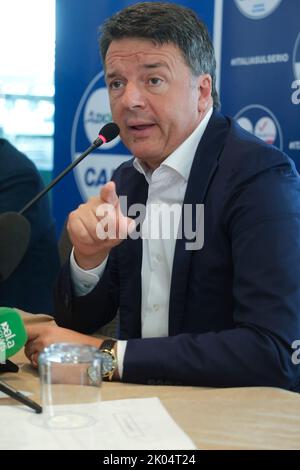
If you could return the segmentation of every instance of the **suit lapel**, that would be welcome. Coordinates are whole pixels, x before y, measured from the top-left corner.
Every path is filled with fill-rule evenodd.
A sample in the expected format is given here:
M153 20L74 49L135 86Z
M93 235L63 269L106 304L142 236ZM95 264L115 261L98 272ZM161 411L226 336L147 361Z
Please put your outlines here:
M216 111L214 111L196 151L189 178L183 204L191 204L194 208L195 204L204 204L206 194L210 183L218 167L218 160L223 149L228 132L229 126L228 121L220 114ZM181 330L182 319L185 309L186 296L188 287L188 275L193 252L192 250L186 250L186 243L192 241L184 238L184 229L182 238L177 240L175 249L172 274L169 309L169 335L173 335L178 334ZM193 209L193 227L196 227L195 212Z

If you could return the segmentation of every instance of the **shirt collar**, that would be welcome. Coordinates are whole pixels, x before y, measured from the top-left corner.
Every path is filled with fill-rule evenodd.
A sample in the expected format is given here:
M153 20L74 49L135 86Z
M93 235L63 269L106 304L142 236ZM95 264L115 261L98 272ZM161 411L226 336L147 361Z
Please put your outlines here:
M212 107L207 114L188 138L173 152L162 162L160 166L165 166L171 168L181 175L187 182L189 175L194 157L196 152L197 147L204 133L208 123L213 111ZM138 158L134 158L133 165L137 171L143 174L147 180L152 173Z

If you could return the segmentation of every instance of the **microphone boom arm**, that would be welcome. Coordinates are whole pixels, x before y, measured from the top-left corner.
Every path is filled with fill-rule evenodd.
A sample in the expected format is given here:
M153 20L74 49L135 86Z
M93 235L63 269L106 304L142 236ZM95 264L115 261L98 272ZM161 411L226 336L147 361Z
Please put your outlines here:
M71 170L79 163L90 153L99 146L102 142L101 140L97 143L97 138L92 145L87 149L73 162L69 165L48 185L30 201L19 211L20 216L21 215L26 211L41 198L55 185Z

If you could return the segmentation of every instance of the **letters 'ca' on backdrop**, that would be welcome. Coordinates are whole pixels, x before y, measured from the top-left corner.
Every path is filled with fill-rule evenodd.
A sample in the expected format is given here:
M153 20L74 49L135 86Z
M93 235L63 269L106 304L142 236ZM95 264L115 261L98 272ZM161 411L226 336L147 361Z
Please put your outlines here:
M207 24L215 43L218 66L219 83L223 112L235 117L242 126L262 139L281 148L293 158L300 170L300 0L198 0L180 0L179 4L193 8ZM54 174L56 175L91 144L102 125L111 120L111 114L97 42L98 27L105 19L124 7L137 2L127 0L56 0L57 28L56 51L55 101L56 109L55 117ZM100 187L109 180L114 169L130 156L119 139L97 150L84 161L53 190L53 208L59 233L68 213L89 197L99 193Z

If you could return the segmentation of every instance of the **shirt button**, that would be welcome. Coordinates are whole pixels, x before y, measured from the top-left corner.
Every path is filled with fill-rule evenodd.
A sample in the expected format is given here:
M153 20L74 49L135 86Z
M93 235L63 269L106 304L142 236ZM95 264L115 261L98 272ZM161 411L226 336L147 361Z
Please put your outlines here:
M159 306L158 304L154 304L153 306L153 310L156 311L158 311L160 307Z
M156 257L157 262L161 263L162 261L162 256L159 254L157 254Z

